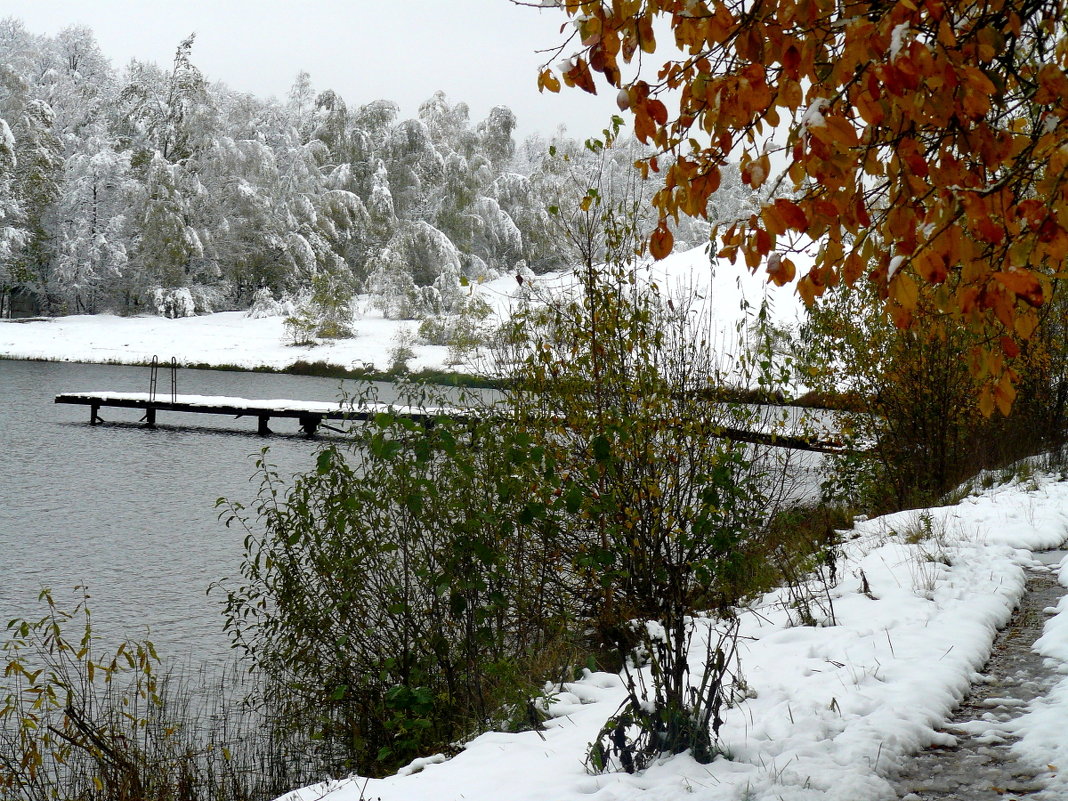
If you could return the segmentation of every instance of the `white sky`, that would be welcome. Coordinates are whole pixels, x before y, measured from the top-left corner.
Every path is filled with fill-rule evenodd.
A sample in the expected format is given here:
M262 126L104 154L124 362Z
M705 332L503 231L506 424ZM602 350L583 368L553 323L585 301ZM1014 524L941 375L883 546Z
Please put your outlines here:
M562 38L558 27L567 19L561 12L514 6L507 0L171 0L2 0L0 15L20 18L31 32L53 34L76 22L92 28L102 49L117 68L134 58L169 65L180 40L196 32L193 60L209 80L221 80L232 88L262 97L284 97L299 70L309 71L316 91L333 88L352 107L383 97L399 103L403 117L414 116L420 103L440 88L452 102L467 102L473 122L483 119L493 105L508 105L518 117L517 140L534 131L549 134L562 122L572 137L583 138L599 133L615 111L614 94L603 89L597 97L566 87L559 95L539 95L536 87L537 67L549 57L534 51L556 45Z

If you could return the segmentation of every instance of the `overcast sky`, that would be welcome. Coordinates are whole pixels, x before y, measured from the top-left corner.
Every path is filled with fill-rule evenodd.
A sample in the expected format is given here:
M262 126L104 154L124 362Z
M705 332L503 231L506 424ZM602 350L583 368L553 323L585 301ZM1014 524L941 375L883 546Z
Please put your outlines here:
M20 18L31 32L53 34L73 23L92 27L103 51L118 68L133 58L169 65L179 41L195 31L194 62L210 80L221 80L233 88L260 96L284 98L298 71L309 71L316 90L333 89L352 107L383 97L399 103L403 116L414 116L420 103L441 88L452 102L462 100L470 106L472 121L481 120L494 105L508 105L518 116L520 138L534 131L550 134L561 122L576 139L598 134L616 108L607 92L595 97L574 89L540 96L536 87L537 67L550 56L534 52L560 42L559 25L567 19L561 12L514 6L506 0L179 0L1 0L0 15Z

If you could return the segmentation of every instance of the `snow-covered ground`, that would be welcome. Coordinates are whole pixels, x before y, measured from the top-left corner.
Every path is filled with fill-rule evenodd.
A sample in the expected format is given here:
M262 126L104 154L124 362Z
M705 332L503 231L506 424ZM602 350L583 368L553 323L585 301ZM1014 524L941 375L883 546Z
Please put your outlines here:
M543 732L489 733L472 740L457 757L420 759L395 776L374 781L356 777L300 790L285 797L291 801L380 799L384 801L579 801L583 799L714 799L718 801L878 801L897 797L886 777L911 753L933 743L950 744L953 736L937 731L986 662L996 628L1005 624L1023 588L1032 550L1056 548L1068 538L1068 483L1041 474L1034 479L982 491L953 506L900 513L858 523L849 536L836 584L829 589L835 615L818 626L793 625L786 595L772 592L743 617L741 667L750 697L727 713L720 737L729 757L700 765L687 755L663 759L640 774L589 775L582 764L588 745L625 698L620 676L590 672L578 681L550 689L552 717ZM1068 677L1007 728L1018 736L1020 757L1039 766L1052 783L1048 798L1068 798L1068 778L1062 780L1057 767L1068 766ZM1040 648L1055 671L1068 674L1068 599L1047 622ZM698 669L704 645L695 642L693 669ZM1068 586L1068 563L1061 563L1059 580Z
M180 365L231 365L244 368L267 367L281 370L297 361L324 362L348 369L374 366L375 370L389 370L402 331L417 335L419 321L386 319L364 298L360 305L363 310L354 325L354 338L326 341L314 346L288 345L283 317L251 318L240 312L227 312L180 319L168 319L155 316L121 317L111 315L75 316L29 321L0 320L0 357L65 361L133 364L149 362L155 356L168 363L174 357ZM729 353L738 349L736 329L743 297L756 308L767 294L776 321L789 326L802 314L800 302L790 289L767 288L765 280L727 262L717 261L714 275L703 247L672 255L654 267L651 274L666 295L697 295L693 314L709 321L714 330L713 341ZM529 291L530 279L521 286L512 275L472 288L484 298L493 310L492 320L506 317L520 290ZM457 367L470 370L470 365L448 365L449 349L443 346L413 345L414 357L407 363L411 370ZM552 274L531 279L538 290L552 291L570 282L569 275Z

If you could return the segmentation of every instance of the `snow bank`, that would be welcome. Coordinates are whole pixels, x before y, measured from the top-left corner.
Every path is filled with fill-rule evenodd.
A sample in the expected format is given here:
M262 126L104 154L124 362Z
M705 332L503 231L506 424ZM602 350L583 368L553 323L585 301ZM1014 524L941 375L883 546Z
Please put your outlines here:
M1068 533L1068 485L1040 475L1033 482L989 489L954 506L904 512L858 523L846 542L836 584L828 589L833 608L817 626L792 626L790 600L784 592L770 593L744 617L741 667L750 697L728 712L720 737L729 755L705 766L684 755L662 760L639 775L588 775L582 762L588 745L625 696L619 676L587 672L581 680L557 688L545 732L491 733L474 739L453 760L427 759L399 775L375 781L356 777L290 793L287 801L380 799L384 801L524 801L598 799L715 799L719 801L877 801L896 797L886 777L911 753L933 743L952 744L952 736L937 730L974 680L988 656L996 629L1005 624L1022 591L1031 549L1061 545ZM1063 723L1068 713L1068 678L1020 726L1023 753L1044 762L1068 764L1068 740ZM1040 647L1068 669L1068 600L1049 623ZM703 645L695 641L693 653L695 668Z
M25 322L0 320L0 355L11 358L128 364L148 362L155 355L167 363L173 357L181 364L231 365L244 368L265 367L282 370L297 361L325 362L349 369L372 365L384 370L389 365L394 338L400 330L418 328L414 321L391 321L369 314L358 321L355 338L329 341L313 346L290 346L286 344L283 317L251 318L240 312L227 312L170 320L155 316L121 317L109 315L73 316ZM443 366L448 349L438 346L417 346L415 358L408 364L414 369Z

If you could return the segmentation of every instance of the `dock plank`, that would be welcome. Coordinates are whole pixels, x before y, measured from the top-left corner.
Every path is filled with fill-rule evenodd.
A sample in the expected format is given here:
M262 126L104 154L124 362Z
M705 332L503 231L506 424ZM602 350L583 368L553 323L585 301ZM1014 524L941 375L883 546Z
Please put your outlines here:
M97 413L100 408L127 408L144 410L150 426L155 423L155 413L162 411L222 415L236 417L255 417L259 419L260 433L269 433L266 422L273 418L297 419L308 434L312 434L326 420L366 421L383 412L393 412L423 422L446 416L453 418L462 418L469 415L458 409L418 409L380 404L356 407L343 402L301 401L285 399L250 399L235 397L188 395L152 395L148 393L81 392L56 394L54 403L91 406L91 423L98 422Z

